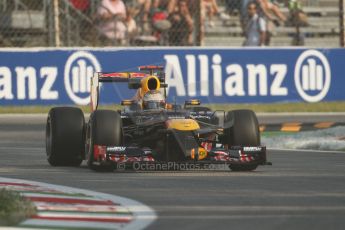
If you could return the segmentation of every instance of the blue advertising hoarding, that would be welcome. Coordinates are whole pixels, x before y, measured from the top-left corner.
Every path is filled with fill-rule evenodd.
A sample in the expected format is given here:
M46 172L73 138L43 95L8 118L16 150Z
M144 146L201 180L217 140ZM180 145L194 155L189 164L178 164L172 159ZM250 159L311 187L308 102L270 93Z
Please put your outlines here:
M261 103L284 102L311 102L345 100L344 90L345 80L344 72L345 64L345 49L235 49L168 48L156 49L107 49L26 49L12 50L8 49L0 50L0 105L50 105L75 104L84 105L89 103L90 78L94 72L137 71L137 67L141 65L164 65L166 73L166 79L169 86L168 97L181 102L188 98L196 98L205 103ZM135 93L123 83L102 85L100 99L102 103L118 103L123 99L131 98Z

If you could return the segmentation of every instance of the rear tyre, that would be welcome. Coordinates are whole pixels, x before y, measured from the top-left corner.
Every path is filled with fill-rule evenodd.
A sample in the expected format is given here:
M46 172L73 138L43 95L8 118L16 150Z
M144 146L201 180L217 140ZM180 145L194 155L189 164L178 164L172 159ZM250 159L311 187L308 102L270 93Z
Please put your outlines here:
M85 147L87 154L87 163L89 167L94 170L108 170L112 169L111 165L95 165L94 163L96 159L94 159L94 145L109 146L119 146L123 145L123 143L122 120L120 115L118 112L109 110L97 110L91 114L89 123L87 129L86 139L86 143Z
M256 116L254 112L250 110L236 110L227 112L226 121L227 126L224 131L225 135L224 140L224 144L231 146L260 146L260 134L258 121ZM258 165L253 163L252 165L231 165L230 168L234 171L251 171L256 169Z
M48 114L47 122L46 127L46 149L47 159L50 165L55 166L78 166L81 164L84 157L84 128L85 122L83 112L79 108L67 107L57 107L51 109Z

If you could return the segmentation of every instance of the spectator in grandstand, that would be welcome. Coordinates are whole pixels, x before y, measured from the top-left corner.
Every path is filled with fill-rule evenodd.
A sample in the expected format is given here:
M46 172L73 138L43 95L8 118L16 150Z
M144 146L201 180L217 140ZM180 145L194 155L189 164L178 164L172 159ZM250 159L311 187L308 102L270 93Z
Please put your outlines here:
M226 10L230 15L235 13L236 12L240 10L241 6L241 4L242 0L225 0L226 8Z
M188 4L186 0L179 0L175 9L169 16L169 19L171 23L171 27L169 33L169 45L178 46L191 45L192 43L193 24L193 20L191 15L189 11Z
M102 1L97 10L98 27L100 31L103 36L103 40L107 43L110 41L114 41L120 44L124 44L125 41L127 28L126 27L124 21L126 18L126 9L125 5L122 0L102 0Z
M70 0L70 2L74 8L83 12L85 12L89 10L90 6L90 0Z
M222 20L226 20L230 19L230 16L224 13L220 13L218 5L216 1L217 0L202 0L202 16L205 21L205 18L206 14L207 16L208 21L207 26L212 27L214 27L214 24L213 19L214 15L218 15Z
M240 13L240 21L243 32L245 29L246 23L248 20L248 11L247 9L248 5L252 0L241 0ZM257 0L254 0L255 1Z
M261 8L262 12L269 20L274 21L275 21L277 17L280 21L285 22L286 20L286 18L284 14L282 13L276 0L257 0L257 1L260 6L260 10ZM274 16L271 15L273 14ZM276 21L275 24L277 23Z
M278 4L273 0L254 0L258 7L258 14L266 20L266 24L267 28L266 29L265 44L267 47L270 43L270 40L274 26L274 25L279 26L280 24L278 20L276 19L278 19L284 23L286 22L286 18L279 8ZM242 0L240 15L243 32L245 32L249 18L248 12L246 9L251 0Z
M159 11L164 11L169 15L174 12L176 5L177 7L177 1L179 0L153 0L151 10L154 12L158 10Z
M270 43L272 33L274 29L274 25L276 26L280 26L278 19L284 24L287 20L284 14L282 13L276 0L257 0L258 3L260 7L261 13L259 14L266 17L267 25L267 31L266 35L265 44L267 47Z
M245 32L244 30L245 36L245 40L243 45L246 46L264 46L265 44L267 28L266 22L264 18L258 14L258 8L256 3L255 2L251 2L247 5L248 15L248 22L246 23Z
M289 9L289 12L288 25L293 26L296 28L296 32L294 36L293 35L292 45L299 46L303 46L305 43L305 35L304 33L300 31L300 27L308 26L309 25L307 16L303 10L302 5L298 0L286 0L286 2L285 2Z
M172 25L169 19L169 15L173 12L174 6L176 2L175 0L171 1L165 0L153 0L152 3L150 10L150 21L152 30L152 34L156 40L158 45L168 45L169 43L168 37L168 33Z
M272 0L254 0L254 2L256 2L258 4L259 8L258 10L260 15L267 17L267 19L274 21L275 21L275 17L272 14L272 13L279 19L284 22L286 21L286 17L285 16L280 10L278 5ZM248 15L247 12L247 5L253 0L242 0L241 5L240 16L241 14L241 23L242 21L244 26L246 20L247 20Z
M84 41L90 41L94 40L95 36L95 32L93 28L92 23L90 23L91 9L91 4L90 0L69 0L75 11L69 11L70 16L78 20L79 25L81 29L80 30L80 36L86 40ZM79 14L82 14L86 17L80 17Z
M133 7L127 7L127 14L125 22L127 28L128 38L131 42L138 33L137 23L136 22L134 18L138 14L138 10Z
M137 3L137 7L139 10L138 17L137 15L136 20L138 24L138 31L142 32L144 35L144 33L148 33L150 31L149 22L149 14L151 6L151 0L138 0Z

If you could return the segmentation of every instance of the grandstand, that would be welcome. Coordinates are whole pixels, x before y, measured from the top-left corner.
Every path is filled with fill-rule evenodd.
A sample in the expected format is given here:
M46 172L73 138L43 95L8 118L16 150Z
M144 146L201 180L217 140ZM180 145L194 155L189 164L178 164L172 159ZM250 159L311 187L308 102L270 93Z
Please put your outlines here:
M54 21L54 17L53 0L2 0L0 3L0 46L11 47L26 47L49 46L56 46L56 39L55 35L56 31ZM97 30L94 24L90 13L83 12L73 7L69 0L59 0L59 37L61 42L60 46L88 46L97 45ZM92 1L90 9L94 9L96 1Z
M2 0L0 3L0 47L19 47L56 46L56 26L54 18L53 0ZM85 11L77 9L72 5L70 0L59 0L59 25L58 30L60 46L100 46L104 45L100 41L100 34L94 20L94 15L99 1L90 1L89 10ZM304 10L308 16L309 26L301 28L301 32L305 38L305 46L320 47L339 47L339 4L338 0L301 0L304 6ZM234 11L229 19L225 21L215 17L215 26L211 28L206 27L203 45L208 46L241 46L244 40L239 20L238 12ZM297 30L291 26L281 26L275 28L270 46L290 46ZM225 11L223 1L219 0L221 11ZM282 11L287 15L289 10L282 5ZM120 44L114 43L110 45L116 46ZM200 21L195 20L196 24ZM199 27L195 24L195 28Z
M305 46L316 47L339 47L339 4L338 0L307 0L302 1L304 6L303 9L308 16L309 26L300 28L305 37ZM216 20L215 27L211 28L206 28L205 39L204 44L207 46L240 46L243 42L242 31L240 25L239 18L236 13L232 15L231 19L225 22L218 19ZM293 36L295 35L296 31L294 27L288 27L283 26L275 28L271 42L271 46L288 46L292 44ZM282 5L282 12L286 15L288 15L288 9ZM222 10L224 11L224 6Z

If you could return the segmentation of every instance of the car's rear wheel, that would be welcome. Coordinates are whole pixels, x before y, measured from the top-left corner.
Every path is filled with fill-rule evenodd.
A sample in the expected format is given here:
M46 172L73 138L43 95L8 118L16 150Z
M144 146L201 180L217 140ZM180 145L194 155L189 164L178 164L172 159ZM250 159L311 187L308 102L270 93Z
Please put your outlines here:
M47 122L46 127L46 149L47 159L51 166L79 166L84 158L84 126L85 124L83 112L79 108L67 107L57 107L51 109L48 114Z
M260 146L260 134L258 121L256 116L254 112L250 110L236 110L228 112L225 121L226 127L224 131L225 135L224 140L224 144L231 146ZM256 169L258 165L256 164L251 164L247 165L231 165L230 168L234 171L251 171Z
M91 114L89 123L87 129L86 139L86 143L85 147L87 154L87 163L89 167L94 170L109 169L111 168L110 165L96 165L94 157L94 145L107 146L119 146L123 145L123 141L122 122L120 114L118 112L109 110L97 110Z

